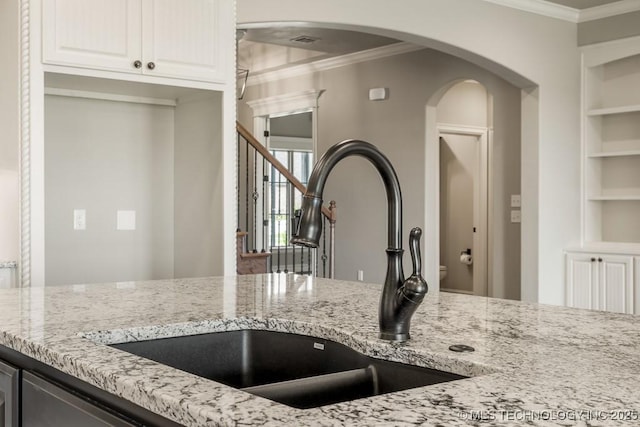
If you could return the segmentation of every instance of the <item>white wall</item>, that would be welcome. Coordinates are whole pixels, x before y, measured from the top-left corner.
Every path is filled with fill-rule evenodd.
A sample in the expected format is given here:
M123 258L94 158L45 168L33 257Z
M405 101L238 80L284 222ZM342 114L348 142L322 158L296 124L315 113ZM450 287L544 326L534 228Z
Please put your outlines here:
M640 11L635 11L627 13L590 21L583 22L578 25L578 44L582 46L602 42L640 35Z
M564 269L562 251L568 243L579 240L579 85L580 79L576 24L536 15L477 0L430 0L405 0L400 7L385 0L327 0L320 2L308 0L238 0L238 23L280 22L284 21L320 23L327 27L362 29L441 49L466 59L495 72L522 88L522 142L523 146L522 195L523 204L522 213L522 299L561 305L564 301Z
M19 2L13 1L0 1L0 57L3 61L0 67L0 221L0 261L19 261L19 133L20 129L19 114L19 37Z
M45 96L45 217L46 285L105 282L173 278L173 190L174 112L172 107L54 96ZM116 230L116 210L136 210L136 229L132 231ZM86 231L73 230L73 209L85 209L87 214Z

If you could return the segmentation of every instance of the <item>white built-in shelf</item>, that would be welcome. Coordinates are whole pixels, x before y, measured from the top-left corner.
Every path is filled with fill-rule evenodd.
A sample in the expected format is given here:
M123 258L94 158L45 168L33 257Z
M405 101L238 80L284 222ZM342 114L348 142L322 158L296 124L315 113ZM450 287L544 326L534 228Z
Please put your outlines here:
M588 110L587 113L588 116L599 116L617 114L629 113L636 112L640 112L640 104L636 104L634 105L629 105L613 107L592 109Z
M594 201L640 201L640 195L602 195L598 196L590 196L587 200Z
M640 156L640 150L627 150L623 151L619 151L601 152L597 152L589 154L588 157L593 158L600 158L615 157L636 156Z

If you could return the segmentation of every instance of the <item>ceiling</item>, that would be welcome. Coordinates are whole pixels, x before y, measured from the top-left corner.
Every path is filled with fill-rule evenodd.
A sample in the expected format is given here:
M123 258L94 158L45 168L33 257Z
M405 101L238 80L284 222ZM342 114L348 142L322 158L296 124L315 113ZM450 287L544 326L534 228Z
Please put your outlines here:
M297 26L274 26L266 28L255 28L247 29L242 40L260 43L265 43L294 48L317 51L333 55L341 55L387 45L398 42L398 40L386 37L360 32L346 30L318 28L302 25Z
M239 67L249 69L254 74L333 57L380 47L400 42L400 40L362 32L336 29L318 28L309 24L301 23L292 25L293 24L273 24L264 28L252 27L239 30L238 57ZM532 2L549 3L574 9L576 13L595 7L616 3L621 0L526 0ZM504 4L505 0L500 0L499 3Z

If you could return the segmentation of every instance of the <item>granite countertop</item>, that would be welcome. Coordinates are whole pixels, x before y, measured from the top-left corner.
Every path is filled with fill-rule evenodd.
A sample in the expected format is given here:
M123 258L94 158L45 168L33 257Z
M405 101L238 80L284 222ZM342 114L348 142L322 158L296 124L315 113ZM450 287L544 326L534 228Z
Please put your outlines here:
M381 285L311 278L304 276L277 274L268 275L0 290L0 343L168 418L189 426L230 425L536 425L639 425L640 393L637 382L640 371L640 318L635 316L523 303L513 301L431 292L412 320L412 340L405 344L391 344L377 339L377 311ZM244 328L286 331L338 341L374 357L426 366L473 377L461 380L306 410L291 408L103 345L107 343ZM474 353L453 353L447 348L453 344L467 344L476 348Z

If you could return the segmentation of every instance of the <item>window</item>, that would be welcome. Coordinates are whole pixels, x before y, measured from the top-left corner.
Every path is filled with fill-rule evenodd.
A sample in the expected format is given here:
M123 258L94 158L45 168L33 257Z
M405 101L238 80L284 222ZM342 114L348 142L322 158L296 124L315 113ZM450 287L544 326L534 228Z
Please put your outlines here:
M301 208L302 194L296 189L273 167L269 177L269 247L281 247L288 246L293 229L293 216L295 211ZM287 168L300 182L306 186L313 166L313 152L304 150L271 149L271 154Z

